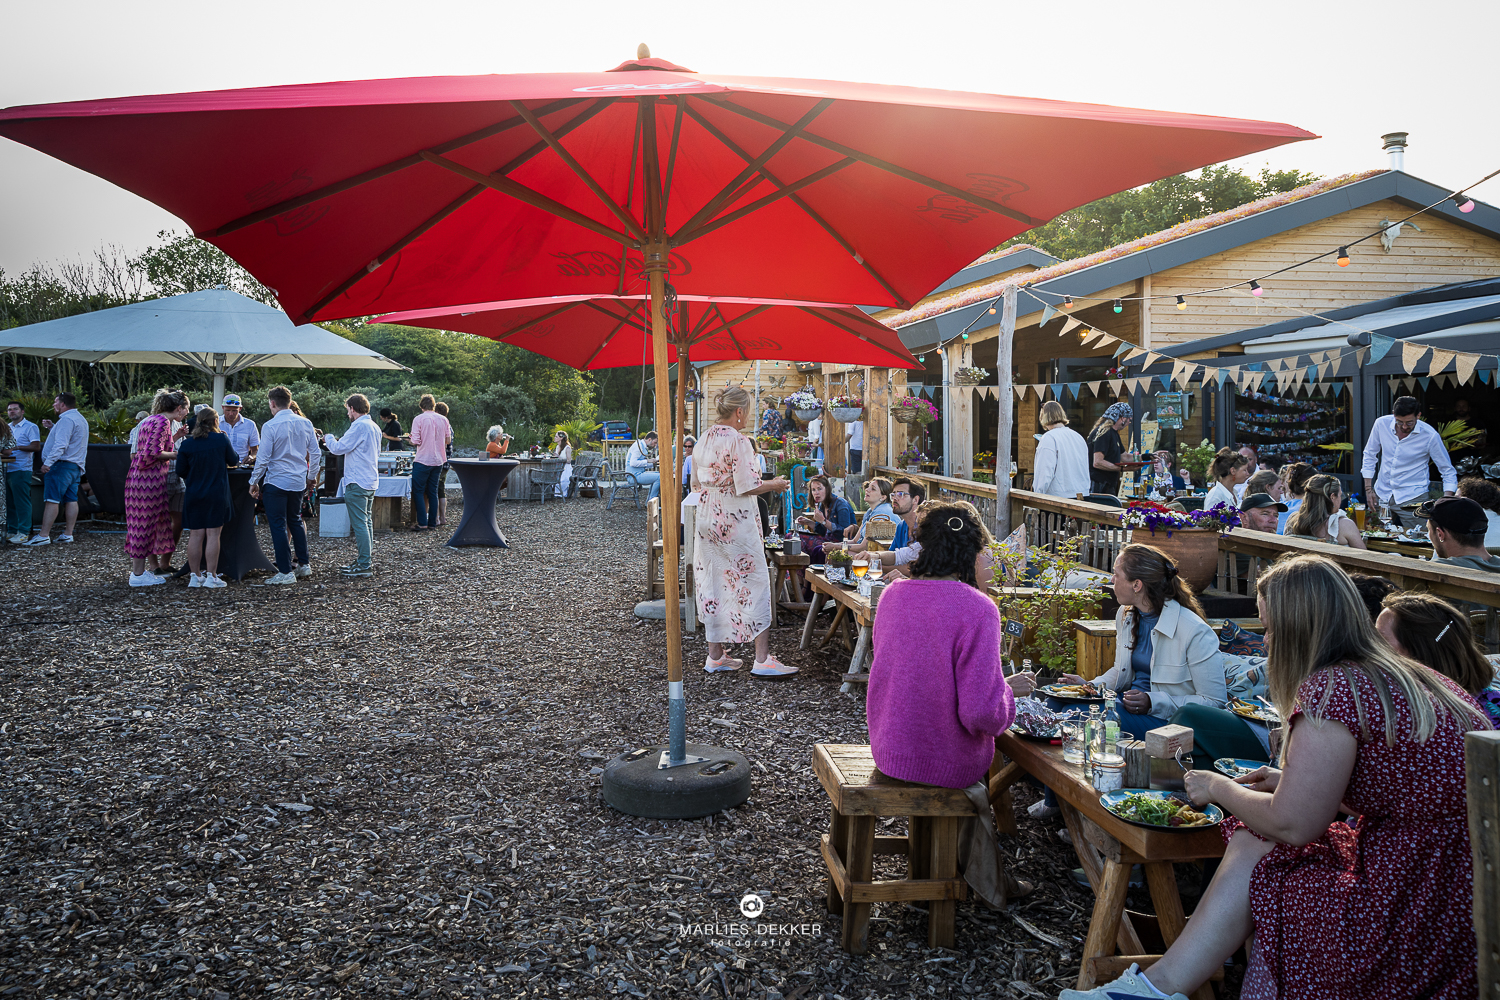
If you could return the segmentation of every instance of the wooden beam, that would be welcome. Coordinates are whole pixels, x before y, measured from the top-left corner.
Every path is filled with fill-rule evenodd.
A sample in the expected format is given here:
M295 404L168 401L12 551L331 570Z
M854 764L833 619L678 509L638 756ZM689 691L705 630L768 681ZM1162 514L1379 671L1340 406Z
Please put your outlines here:
M1017 292L1014 285L1006 285L1003 293L1000 332L997 344L998 419L995 474L996 499L994 533L997 540L1003 540L1012 530L1009 496L1011 487L1009 470L1012 459L1011 436L1015 403L1013 387L1013 349L1017 307Z
M1465 739L1468 814L1473 860L1473 923L1478 946L1478 994L1482 997L1500 996L1500 731L1467 732Z

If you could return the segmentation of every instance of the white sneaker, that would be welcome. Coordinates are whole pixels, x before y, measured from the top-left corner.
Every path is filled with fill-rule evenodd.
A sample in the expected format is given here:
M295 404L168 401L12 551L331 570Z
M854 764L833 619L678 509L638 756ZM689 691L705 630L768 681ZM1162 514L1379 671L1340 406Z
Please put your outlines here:
M1026 808L1028 815L1035 819L1042 820L1049 819L1060 814L1060 807L1047 805L1044 799L1040 799Z
M706 657L704 670L710 673L735 671L743 667L743 660L726 656L722 659L717 661Z
M141 574L130 574L129 579L129 585L132 587L145 587L161 585L165 582L162 578L156 576L148 572L144 572Z
M53 542L49 536L35 535L25 544L31 547L37 547L49 545Z
M56 540L57 542L67 544L74 543L75 540L73 535L67 534L60 534Z
M1059 1000L1129 1000L1137 997L1158 1000L1167 995L1153 988L1140 972L1138 965L1133 963L1127 971L1114 981L1087 991L1065 989L1060 992ZM1187 1000L1187 997L1180 993L1169 994L1169 1000Z
M204 587L204 576L198 573L190 573L188 588L193 589Z
M295 584L296 578L293 573L278 573L268 578L265 582L268 585L290 585Z
M202 587L208 589L226 588L228 586L227 582L215 574L206 573L203 578Z
M294 567L293 575L298 578L305 578L313 575L312 567L308 564L303 564Z
M799 668L783 664L773 655L769 655L765 661L756 660L750 674L759 677L783 677L792 675L798 672Z
M17 532L17 533L10 535L7 540L12 543L19 544L24 544L28 542L29 537L27 533L23 532Z

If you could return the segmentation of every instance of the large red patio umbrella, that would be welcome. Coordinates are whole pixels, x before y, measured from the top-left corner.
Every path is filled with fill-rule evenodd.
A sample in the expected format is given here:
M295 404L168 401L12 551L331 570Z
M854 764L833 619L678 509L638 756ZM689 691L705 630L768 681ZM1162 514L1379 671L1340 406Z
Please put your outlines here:
M272 288L294 319L313 320L547 295L620 294L650 288L655 378L667 381L667 335L660 308L669 274L678 294L733 295L907 306L982 252L1079 204L1162 177L1313 136L1289 125L1041 100L826 81L700 75L646 54L607 73L423 78L301 85L21 107L0 111L0 133L132 190L174 213ZM677 536L665 538L669 694L674 761L681 758L681 632L677 612ZM678 503L675 475L661 484L665 510ZM657 393L657 425L671 427L666 393Z
M698 296L678 296L674 337L668 340L668 362L680 361L679 348L694 361L743 360L800 360L913 369L921 367L893 330L854 307L827 303ZM626 296L575 296L474 304L394 313L378 317L379 322L464 332L522 347L576 368L593 370L639 365L651 355L650 304L646 295Z

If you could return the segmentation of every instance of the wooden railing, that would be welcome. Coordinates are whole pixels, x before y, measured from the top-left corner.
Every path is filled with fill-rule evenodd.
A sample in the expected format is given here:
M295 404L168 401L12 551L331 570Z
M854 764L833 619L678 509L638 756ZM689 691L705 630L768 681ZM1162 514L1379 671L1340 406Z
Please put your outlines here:
M908 472L903 469L881 466L874 466L875 474L888 478L906 478L922 484L929 499L964 500L973 504L988 523L994 519L996 501L996 490L994 485L974 482L970 480L920 472Z

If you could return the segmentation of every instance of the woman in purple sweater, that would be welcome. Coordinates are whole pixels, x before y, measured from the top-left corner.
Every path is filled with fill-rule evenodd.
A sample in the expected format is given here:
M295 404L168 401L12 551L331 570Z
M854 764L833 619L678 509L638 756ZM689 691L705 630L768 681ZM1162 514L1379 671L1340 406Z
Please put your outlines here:
M966 788L984 778L995 754L995 736L1009 728L1015 713L1014 697L1002 671L1000 617L994 602L976 586L975 560L991 538L972 505L962 502L924 504L912 537L921 542L921 553L911 565L911 578L892 583L881 596L873 633L875 652L868 685L867 716L873 756L879 769L891 778L952 788Z

